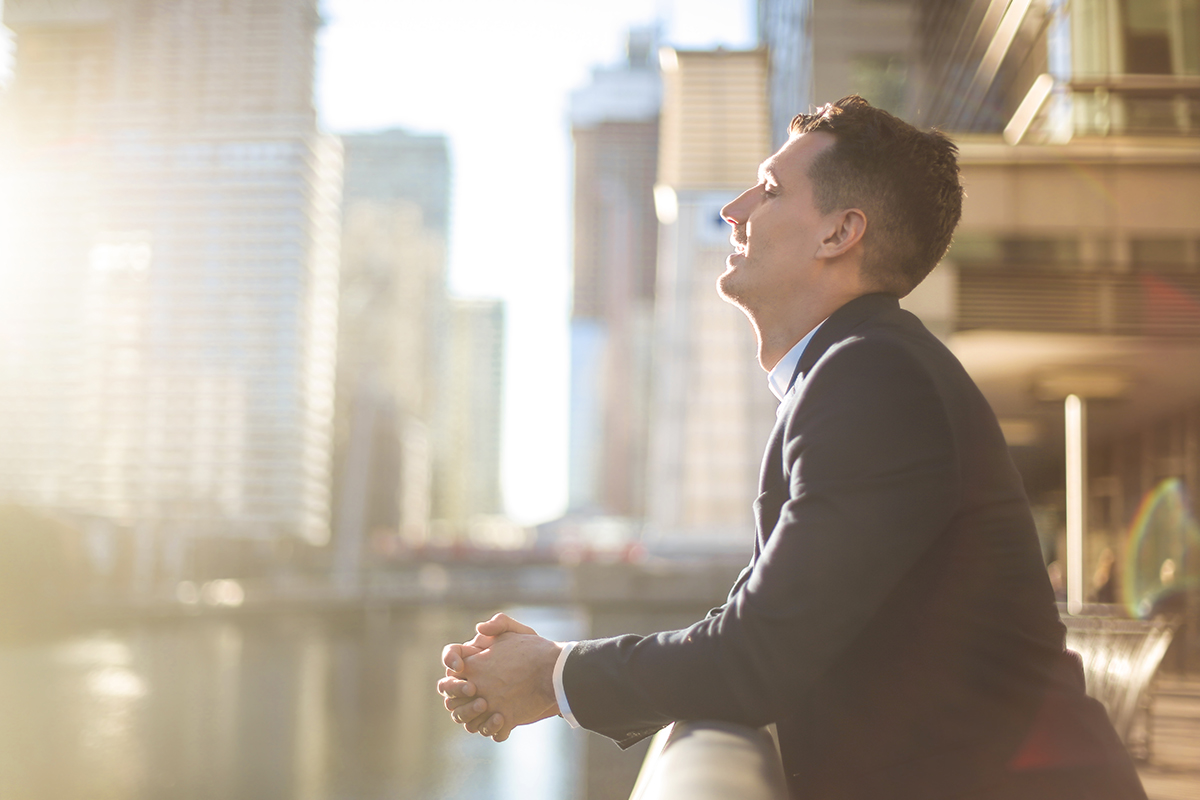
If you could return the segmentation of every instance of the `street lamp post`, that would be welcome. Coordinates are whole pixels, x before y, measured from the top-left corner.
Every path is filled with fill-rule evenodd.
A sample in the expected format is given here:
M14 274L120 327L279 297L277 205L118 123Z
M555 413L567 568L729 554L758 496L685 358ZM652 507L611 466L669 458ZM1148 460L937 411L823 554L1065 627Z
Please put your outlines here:
M1083 543L1087 522L1087 404L1079 395L1071 394L1065 398L1066 514L1066 571L1067 609L1069 614L1079 614L1082 610L1084 595Z

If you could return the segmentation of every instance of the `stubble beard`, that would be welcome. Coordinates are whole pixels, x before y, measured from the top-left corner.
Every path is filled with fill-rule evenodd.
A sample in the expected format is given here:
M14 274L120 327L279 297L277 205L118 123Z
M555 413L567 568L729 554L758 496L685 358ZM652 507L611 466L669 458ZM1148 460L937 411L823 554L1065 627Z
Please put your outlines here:
M728 265L726 271L717 278L716 285L717 293L724 301L733 305L744 311L748 311L745 302L746 298L745 294L738 285L739 278L736 273L736 268Z

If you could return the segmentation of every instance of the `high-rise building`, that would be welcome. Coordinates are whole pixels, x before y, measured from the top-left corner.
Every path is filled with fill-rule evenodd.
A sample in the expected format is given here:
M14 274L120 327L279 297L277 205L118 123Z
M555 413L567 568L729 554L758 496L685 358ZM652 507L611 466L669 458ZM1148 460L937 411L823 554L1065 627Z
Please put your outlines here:
M656 269L657 231L653 194L657 165L661 80L657 69L656 30L651 28L630 32L626 64L594 70L591 83L572 94L570 107L574 150L574 254L571 323L571 384L569 510L640 519L645 513L646 471L651 365L651 338Z
M444 540L460 540L481 517L494 517L503 513L500 477L501 428L503 416L504 306L502 301L487 299L451 299L449 306L441 368L443 388L434 413L434 487L432 511L438 537Z
M777 149L786 141L788 124L796 114L807 111L810 104L818 101L814 94L812 18L813 12L813 0L757 0L758 43L766 49L768 60L768 95L772 148Z
M647 500L650 542L713 543L744 547L753 531L748 529L762 448L774 420L775 401L755 357L753 330L742 312L719 298L714 287L730 251L730 226L721 218L720 209L755 181L758 166L770 153L766 51L687 51L664 49L661 54L664 88L656 204L660 225L655 321L655 371Z
M0 221L0 494L9 499L75 513L93 521L97 536L132 532L136 579L140 586L196 568L195 554L222 540L267 541L292 537L317 545L329 536L329 470L336 334L341 146L318 132L312 98L317 0L178 1L88 0L66 3L5 0L4 23L15 32L15 59L2 161L5 210Z
M335 531L338 573L356 574L368 535L399 536L412 545L426 540L431 513L434 447L434 418L447 318L446 263L450 175L448 143L444 136L392 131L344 136L345 172L339 314L338 383L335 422Z

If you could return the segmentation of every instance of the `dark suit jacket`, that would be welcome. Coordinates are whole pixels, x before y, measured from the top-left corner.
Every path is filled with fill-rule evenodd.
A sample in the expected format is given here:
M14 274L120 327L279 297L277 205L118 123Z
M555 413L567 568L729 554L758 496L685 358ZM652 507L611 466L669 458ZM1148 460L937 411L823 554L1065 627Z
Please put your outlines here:
M892 296L861 296L835 312L818 330L797 365L796 390L787 398L765 452L755 513L758 528L752 559L721 608L686 630L581 642L567 659L562 680L579 724L627 746L672 720L714 719L757 726L776 721L791 794L807 798L1013 798L1145 798L1135 772L1100 705L1084 695L1081 668L1068 655L1024 489L992 410L956 358Z

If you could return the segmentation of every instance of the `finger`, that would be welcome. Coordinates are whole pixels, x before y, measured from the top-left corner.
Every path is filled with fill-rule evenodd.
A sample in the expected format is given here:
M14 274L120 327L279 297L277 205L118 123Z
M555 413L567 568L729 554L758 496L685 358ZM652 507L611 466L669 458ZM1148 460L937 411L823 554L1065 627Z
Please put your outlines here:
M482 698L460 697L448 697L444 699L444 705L448 711L452 712L461 707L472 703L481 702L485 705L479 710L482 711L486 709L486 701Z
M476 687L471 681L465 680L453 675L449 675L437 681L437 689L439 693L448 698L453 697L473 697L476 693Z
M489 716L484 723L480 726L479 731L482 735L487 736L496 735L504 726L504 718L500 713L495 713Z
M503 613L498 613L489 620L479 623L476 627L477 632L483 635L494 637L506 632L511 632L536 635L534 629L515 620Z
M463 644L463 652L464 658L469 655L476 654L491 647L494 643L495 637L477 633L472 639ZM474 651L474 653L468 652L468 649Z
M470 733L477 733L489 720L490 716L495 716L495 714L490 715L485 711L468 719L462 723L464 728ZM469 713L462 716L470 716Z
M462 651L463 645L459 644L449 644L444 647L442 653L442 662L446 668L452 672L461 672L463 665L463 655Z
M473 722L481 725L486 716L487 707L486 702L481 698L475 700L451 710L450 715L452 720L458 724L465 724Z

